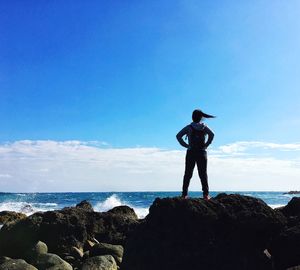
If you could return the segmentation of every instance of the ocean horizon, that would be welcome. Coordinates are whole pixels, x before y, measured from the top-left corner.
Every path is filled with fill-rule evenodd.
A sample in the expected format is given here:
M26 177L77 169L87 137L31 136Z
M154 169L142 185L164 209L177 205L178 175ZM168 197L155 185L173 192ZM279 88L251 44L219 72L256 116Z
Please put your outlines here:
M131 192L125 191L127 192L32 192L28 193L24 192L0 192L0 211L12 211L21 212L29 216L35 212L57 210L67 207L74 206L83 200L86 200L90 202L96 211L102 212L107 211L117 206L126 205L134 209L139 218L143 218L148 214L150 206L157 197L174 197L182 195L180 191ZM287 191L236 191L211 191L210 194L213 197L220 193L234 194L238 194L255 197L261 199L272 208L280 207L285 205L295 196L300 196L293 194L283 194ZM199 198L203 195L201 192L192 191L188 193L190 198Z

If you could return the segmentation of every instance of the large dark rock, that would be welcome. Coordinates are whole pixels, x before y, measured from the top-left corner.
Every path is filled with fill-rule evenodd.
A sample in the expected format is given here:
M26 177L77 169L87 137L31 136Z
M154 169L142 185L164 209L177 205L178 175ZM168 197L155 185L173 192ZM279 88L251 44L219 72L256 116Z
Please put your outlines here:
M300 223L300 197L293 197L286 206L280 208L277 210L281 212L287 217L288 221L288 226L291 227Z
M6 256L14 258L23 258L26 252L33 248L39 239L39 234L38 234L41 222L42 222L42 214L37 213L29 217L16 221L7 223L1 228L0 233L0 256Z
M14 258L22 258L25 252L33 247L39 240L45 242L50 252L55 253L60 255L66 252L70 252L72 245L81 249L87 240L95 238L99 241L114 244L124 244L127 233L139 222L131 208L124 207L124 211L114 210L102 213L93 211L89 203L83 202L75 207L71 207L56 211L50 211L42 213L36 213L26 218L13 223L9 223L4 225L0 232L0 256L8 256Z
M8 222L16 221L21 219L26 218L26 216L25 214L12 211L1 211L0 214L0 224L4 224Z
M268 206L261 200L247 196L221 194L208 202L201 199L190 199L174 198L156 199L150 209L149 214L145 219L128 238L125 245L122 270L161 270L170 269L174 270L191 269L223 269L264 270L271 269L271 261L265 256L264 251L268 246L270 239L282 229L286 222L285 217Z
M274 261L275 268L280 270L295 266L300 265L300 224L290 228L287 228L276 237L272 242L270 250L272 257Z

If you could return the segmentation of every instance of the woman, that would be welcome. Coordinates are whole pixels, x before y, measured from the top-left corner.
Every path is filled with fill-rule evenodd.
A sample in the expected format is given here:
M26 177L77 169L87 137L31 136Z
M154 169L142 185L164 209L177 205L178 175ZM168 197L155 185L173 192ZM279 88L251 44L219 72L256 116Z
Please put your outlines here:
M201 181L203 194L203 198L206 200L210 200L209 192L207 172L207 154L206 149L211 143L214 137L214 133L203 123L201 123L202 118L214 118L215 116L203 113L201 110L195 109L192 114L192 118L193 122L182 129L176 136L177 140L183 147L187 148L185 164L185 171L183 180L182 197L187 198L189 184L192 177L195 164L197 164L198 173ZM183 136L188 136L188 144L183 140Z

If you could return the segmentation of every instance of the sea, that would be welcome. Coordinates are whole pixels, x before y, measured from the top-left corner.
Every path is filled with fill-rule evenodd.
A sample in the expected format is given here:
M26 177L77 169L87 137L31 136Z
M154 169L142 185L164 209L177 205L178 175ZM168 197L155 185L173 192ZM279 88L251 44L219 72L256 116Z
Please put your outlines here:
M83 200L88 200L92 205L95 211L103 212L121 205L127 205L134 209L139 218L143 218L149 213L149 208L155 199L156 198L171 197L180 196L180 192L86 192L82 193L78 192L68 192L66 193L0 193L0 211L5 211L5 210L25 213L26 215L30 215L36 212L41 211L57 210L65 207L74 206ZM256 197L261 199L271 207L274 208L286 205L290 201L292 197L300 195L294 195L284 194L284 192L253 192L249 191L245 192L224 192L228 194L238 194ZM197 198L201 197L201 192L189 192L189 197ZM212 192L209 194L213 197L222 192Z

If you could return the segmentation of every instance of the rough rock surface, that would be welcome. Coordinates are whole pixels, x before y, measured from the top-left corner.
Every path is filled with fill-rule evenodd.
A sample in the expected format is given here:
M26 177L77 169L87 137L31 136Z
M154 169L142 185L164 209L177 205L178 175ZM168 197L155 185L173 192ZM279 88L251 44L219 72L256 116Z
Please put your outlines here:
M128 238L125 247L121 270L163 270L170 269L174 270L191 269L235 270L239 269L248 270L264 270L271 269L271 261L265 256L264 252L273 236L279 233L286 223L286 218L279 212L273 210L261 200L246 196L221 194L208 202L201 199L190 199L174 198L156 199L150 209L149 214Z
M0 214L0 224L4 224L8 222L16 221L21 219L26 218L26 215L22 213L18 213L13 211L1 211Z
M293 197L286 206L280 208L280 209L277 210L281 212L287 217L288 221L288 226L290 227L296 225L300 223L300 198L298 197Z
M82 202L75 207L71 207L56 211L50 211L42 213L36 213L24 219L14 222L5 224L0 232L0 256L8 256L14 258L22 258L25 252L34 246L39 240L45 242L48 247L50 253L62 254L66 252L70 252L72 245L81 249L87 240L95 238L100 241L115 244L123 244L128 232L139 222L133 210L126 206L122 207L123 211L118 210L112 210L108 212L94 212L91 205L87 202Z
M40 270L71 270L73 269L71 265L67 262L62 259L57 255L55 254L48 253L44 254L41 254L31 263L35 266Z
M286 228L278 235L272 240L270 247L270 252L272 255L273 260L275 269L284 269L295 266L300 265L300 197L293 197L287 205L276 210L282 213L286 216L288 222Z
M89 253L90 257L98 256L103 255L112 255L118 264L121 264L124 250L122 246L120 245L113 245L105 243L98 243L93 246Z
M7 260L1 264L0 265L0 270L39 270L33 266L29 264L25 261L21 259L9 259L11 260Z
M25 253L24 258L29 261L33 261L35 259L41 254L46 254L48 252L48 248L46 244L44 242L38 241L34 246Z
M105 255L101 256L98 256L92 257L86 260L83 265L81 270L118 270L117 265L114 259L111 255Z

